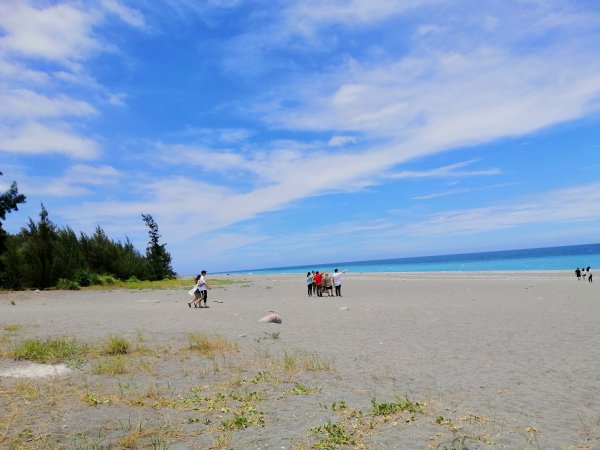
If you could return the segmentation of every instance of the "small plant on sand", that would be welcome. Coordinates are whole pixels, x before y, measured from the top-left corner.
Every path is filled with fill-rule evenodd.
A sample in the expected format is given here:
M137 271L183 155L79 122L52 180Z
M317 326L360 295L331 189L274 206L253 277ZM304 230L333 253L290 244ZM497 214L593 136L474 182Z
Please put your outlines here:
M400 412L408 412L414 414L418 413L422 413L421 405L417 402L413 402L407 399L403 400L398 400L397 402L383 403L377 404L375 397L371 401L372 407L371 412L373 415L384 416L391 415Z
M312 371L332 371L332 366L330 362L316 352L302 351L300 355L302 366L305 370Z
M232 351L237 351L237 345L228 341L225 337L215 334L207 334L193 333L188 336L189 340L189 349L200 353L205 356L213 356L218 353L219 354Z
M320 392L322 388L314 387L308 387L301 384L296 383L294 387L294 388L289 391L285 392L294 395L307 395L313 393Z
M98 405L103 403L107 403L107 401L103 401L99 399L97 395L91 392L87 392L83 397L83 401L87 404L94 407Z
M113 376L131 373L131 368L128 360L122 355L118 355L109 357L98 362L91 372L97 375L111 375Z
M73 339L59 338L53 339L49 339L44 340L34 339L27 339L20 343L12 352L11 356L17 359L23 359L41 363L69 363L78 359L87 352L87 347L80 345Z
M35 383L30 380L18 380L15 384L13 390L13 396L18 397L30 401L34 400L40 397L40 388L39 384Z
M289 353L286 351L284 351L283 359L282 361L283 369L287 374L292 373L296 371L297 365L296 357L293 353Z
M8 333L15 333L19 331L22 328L21 325L13 324L11 325L4 325L2 329Z
M313 445L313 448L321 450L327 450L336 448L343 445L355 445L355 440L347 432L345 428L341 425L329 421L318 427L313 427L311 430L312 433L318 435L323 435L323 437Z
M448 418L446 418L442 416L437 416L435 422L440 425L445 426L452 426L452 420Z
M125 338L118 336L113 336L112 334L108 336L108 340L103 351L107 354L112 355L122 355L127 354L130 348L130 344Z

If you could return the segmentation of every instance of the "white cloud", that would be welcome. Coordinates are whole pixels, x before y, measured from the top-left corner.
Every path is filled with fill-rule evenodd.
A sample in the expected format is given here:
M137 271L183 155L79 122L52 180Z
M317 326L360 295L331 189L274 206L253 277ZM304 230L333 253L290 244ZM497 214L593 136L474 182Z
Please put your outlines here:
M422 7L428 3L435 3L431 0L426 1L410 0L372 0L367 2L360 0L341 1L337 0L312 0L294 3L285 12L285 23L287 27L302 33L312 34L315 28L325 27L334 24L345 24L351 26L363 24L371 24L389 19L417 7Z
M56 60L65 63L73 59L77 60L85 57L88 53L99 49L100 45L92 35L92 27L99 18L92 13L88 13L69 4L58 4L39 9L20 1L11 1L0 4L0 28L6 33L0 39L0 52L38 58L45 60Z
M38 154L51 153L62 154L73 158L88 159L97 157L100 151L97 145L93 140L79 136L71 131L67 126L60 127L56 126L52 127L38 123L30 123L18 129L4 129L0 128L0 151L21 153L22 154Z
M358 138L355 136L334 136L329 140L328 144L329 146L334 147L343 146L347 144L355 144L358 142Z
M109 95L108 93L107 103L113 106L126 106L125 99L127 96L126 94L122 93L110 93Z
M130 25L135 27L140 28L145 26L145 21L142 13L138 10L133 9L128 7L124 5L120 2L116 0L102 0L101 3L105 10L116 15L124 22Z
M54 97L50 97L25 89L0 90L0 102L3 106L0 110L0 118L9 118L13 119L18 118L32 119L40 117L87 116L96 114L98 112L90 104L84 101L76 100L63 95L58 95Z
M386 175L386 178L396 179L403 178L418 178L441 177L459 177L482 176L498 175L502 173L500 169L468 170L457 170L473 164L476 161L464 161L461 162L425 171L404 171L393 173Z

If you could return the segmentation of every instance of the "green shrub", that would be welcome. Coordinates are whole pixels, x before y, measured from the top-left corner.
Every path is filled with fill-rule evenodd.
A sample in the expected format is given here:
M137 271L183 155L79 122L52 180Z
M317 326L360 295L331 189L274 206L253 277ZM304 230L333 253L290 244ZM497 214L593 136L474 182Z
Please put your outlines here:
M119 280L113 276L109 274L104 274L102 275L98 275L99 284L104 285L112 285L117 284Z
M92 285L96 285L101 283L99 276L95 273L91 271L84 269L79 269L75 272L74 279L81 286L86 287Z
M56 287L61 290L79 290L80 288L80 284L76 281L62 278L57 281Z

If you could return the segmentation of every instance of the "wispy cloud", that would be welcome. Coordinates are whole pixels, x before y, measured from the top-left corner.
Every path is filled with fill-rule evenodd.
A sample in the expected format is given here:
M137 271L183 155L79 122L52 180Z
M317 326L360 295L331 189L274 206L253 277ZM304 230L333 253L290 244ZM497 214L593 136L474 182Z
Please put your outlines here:
M498 168L477 170L458 170L477 162L475 161L465 161L425 171L403 171L392 173L387 175L388 178L396 179L405 178L418 178L441 177L460 177L483 176L498 175L503 172Z
M536 195L513 200L509 203L496 204L478 208L447 211L433 215L425 220L407 226L401 231L416 236L425 236L432 235L445 236L469 233L479 233L531 224L556 223L566 223L580 221L596 220L600 215L600 183L589 184L551 191Z

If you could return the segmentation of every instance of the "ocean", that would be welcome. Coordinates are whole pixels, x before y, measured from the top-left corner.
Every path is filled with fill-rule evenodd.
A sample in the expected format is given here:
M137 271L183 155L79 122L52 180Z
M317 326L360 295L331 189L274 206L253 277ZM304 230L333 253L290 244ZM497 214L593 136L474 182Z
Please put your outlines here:
M332 272L334 268L345 269L351 272L422 272L497 271L573 270L577 268L588 267L595 268L600 267L600 243L592 244L500 251L430 256L390 259L346 262L335 262L296 266L268 268L230 272L237 274L305 274L309 271L315 270Z

